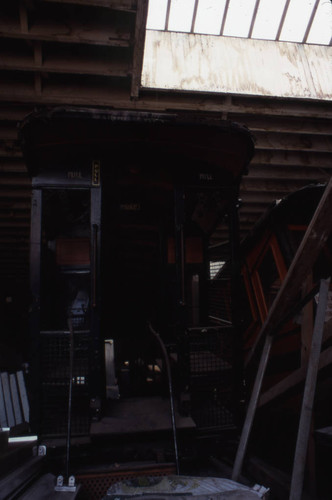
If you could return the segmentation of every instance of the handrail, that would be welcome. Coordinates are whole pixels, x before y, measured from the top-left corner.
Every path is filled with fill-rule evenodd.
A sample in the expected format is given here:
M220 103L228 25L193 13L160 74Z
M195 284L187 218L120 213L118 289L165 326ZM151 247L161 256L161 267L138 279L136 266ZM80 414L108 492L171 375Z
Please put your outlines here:
M164 358L167 372L168 384L169 388L170 406L172 426L174 447L175 456L176 468L177 475L179 475L179 464L178 449L176 431L175 415L174 406L173 390L170 364L168 354L165 345L158 332L155 331L150 322L148 322L148 327L150 331L156 338L161 348Z

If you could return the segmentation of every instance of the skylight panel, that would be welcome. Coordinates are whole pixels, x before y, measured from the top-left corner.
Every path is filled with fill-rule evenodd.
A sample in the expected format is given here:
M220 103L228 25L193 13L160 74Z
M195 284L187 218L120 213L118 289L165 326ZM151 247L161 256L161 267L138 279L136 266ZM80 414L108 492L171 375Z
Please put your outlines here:
M194 33L205 34L218 35L220 34L221 24L226 4L226 0L200 0L198 4L196 19L194 27Z
M160 30L164 30L165 26L167 7L167 0L150 0L149 3L147 22L146 29Z
M307 39L307 43L329 45L332 38L332 2L328 0L321 0L319 5L310 31Z
M172 0L170 10L169 20L168 24L168 28L170 31L187 32L191 32L191 27L194 8L195 0Z
M149 6L147 24L147 29L172 31L213 35L273 40L302 43L330 45L332 37L332 2L328 0L149 0Z
M244 37L248 37L250 27L254 9L255 8L256 0L232 0L229 4L223 35L227 36Z
M252 33L252 38L267 39L273 40L276 38L281 19L286 2L286 0L270 1L272 0L261 0L259 6L255 22Z
M287 14L280 37L280 41L297 42L302 42L305 34L306 30L312 11L315 0L291 0L287 13Z

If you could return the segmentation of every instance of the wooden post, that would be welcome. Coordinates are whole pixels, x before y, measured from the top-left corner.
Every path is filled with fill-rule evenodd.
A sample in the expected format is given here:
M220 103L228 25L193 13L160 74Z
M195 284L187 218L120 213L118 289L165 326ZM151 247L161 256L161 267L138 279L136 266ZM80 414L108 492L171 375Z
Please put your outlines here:
M259 366L256 377L247 412L246 417L242 431L240 441L237 452L232 474L232 480L237 481L241 473L244 458L256 410L267 363L268 361L273 339L272 335L268 335L265 340Z
M321 280L319 295L319 299L312 341L306 380L305 385L301 411L300 420L295 453L290 493L289 500L301 500L302 494L304 474L312 414L320 354L322 342L330 279L325 280Z

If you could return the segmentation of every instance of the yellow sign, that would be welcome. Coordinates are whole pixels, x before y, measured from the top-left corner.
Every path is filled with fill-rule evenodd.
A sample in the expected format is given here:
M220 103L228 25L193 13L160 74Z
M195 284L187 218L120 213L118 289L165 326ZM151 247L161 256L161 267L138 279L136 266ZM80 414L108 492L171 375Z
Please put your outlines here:
M94 160L92 164L92 186L99 187L100 185L100 161L98 160Z

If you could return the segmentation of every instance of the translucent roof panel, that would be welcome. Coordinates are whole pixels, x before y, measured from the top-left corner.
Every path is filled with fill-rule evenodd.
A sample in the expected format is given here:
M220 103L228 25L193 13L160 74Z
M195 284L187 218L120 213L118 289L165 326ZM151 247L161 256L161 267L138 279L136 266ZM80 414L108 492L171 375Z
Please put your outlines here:
M226 2L226 0L206 0L198 2L197 9L196 17L194 25L194 33L204 34L219 35L220 33Z
M154 1L149 1L149 5L147 23L147 28L157 30L164 30L166 21L167 4L168 0L152 0Z
M308 36L307 42L314 44L324 44L328 45L331 43L332 35L332 2L327 0L320 2Z
M147 29L215 35L285 41L290 42L330 45L332 37L332 0L150 0L147 24Z
M227 36L248 37L249 32L252 18L256 2L256 0L232 0L229 4L224 28L223 35Z
M190 32L192 23L193 14L194 10L195 0L172 0L170 6L168 26L168 31Z
M284 10L286 4L286 0L280 0L273 2L270 0L260 0L255 21L253 28L252 35L253 38L266 39L276 39L279 29L280 23Z
M288 9L284 24L281 32L280 39L282 41L299 42L303 41L313 8L314 0L291 0Z

